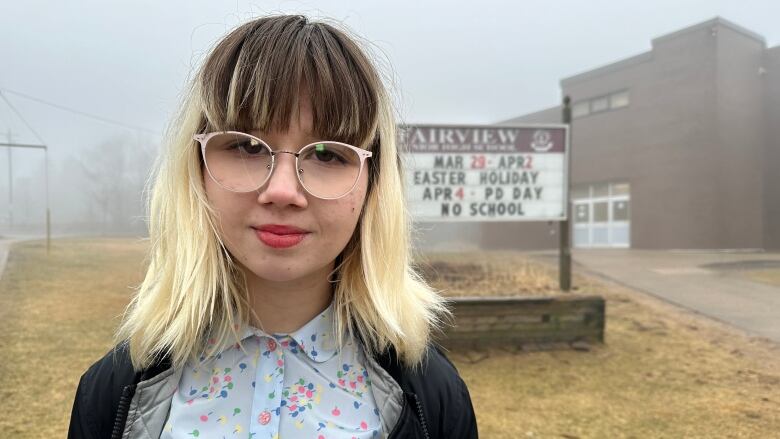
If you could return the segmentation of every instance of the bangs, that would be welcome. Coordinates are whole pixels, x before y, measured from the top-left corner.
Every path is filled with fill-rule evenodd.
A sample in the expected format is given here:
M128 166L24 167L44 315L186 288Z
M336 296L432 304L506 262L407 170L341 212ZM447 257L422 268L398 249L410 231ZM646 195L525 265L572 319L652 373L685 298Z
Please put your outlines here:
M325 140L339 141L368 149L377 137L379 95L382 85L373 65L358 46L341 31L325 23L311 23L304 16L268 17L245 24L232 32L219 43L206 61L199 77L206 131L238 130L247 132L254 130L287 132L291 118L297 117L301 90L306 92L311 101L313 116L313 133Z

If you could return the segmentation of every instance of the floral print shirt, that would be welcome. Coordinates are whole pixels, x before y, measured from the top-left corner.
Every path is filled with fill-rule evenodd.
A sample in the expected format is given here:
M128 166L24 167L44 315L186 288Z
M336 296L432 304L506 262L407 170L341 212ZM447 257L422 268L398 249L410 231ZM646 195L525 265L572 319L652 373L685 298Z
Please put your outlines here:
M267 334L259 329L246 325L242 328L244 352L237 344L198 365L186 363L176 392L172 398L170 410L161 438L244 438L263 439L296 438L330 439L335 438L377 438L381 436L380 416L371 389L371 381L365 368L363 352L358 342L350 339L338 353L333 332L333 302L323 312L292 334Z

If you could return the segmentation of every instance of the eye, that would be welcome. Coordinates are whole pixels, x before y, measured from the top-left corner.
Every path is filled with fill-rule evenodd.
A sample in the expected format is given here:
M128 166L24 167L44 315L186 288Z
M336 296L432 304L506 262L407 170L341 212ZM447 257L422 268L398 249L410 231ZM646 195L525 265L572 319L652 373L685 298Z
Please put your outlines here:
M237 150L243 154L252 156L259 155L263 155L268 152L265 147L261 144L247 140L245 141L235 141L229 145L228 149L233 150Z
M330 162L334 160L344 163L345 162L344 158L332 150L323 148L319 150L315 148L315 156L318 161L325 162Z
M339 145L330 143L317 143L313 147L303 154L302 158L308 160L312 160L317 163L321 164L336 165L346 164L350 161L347 155L348 151L342 151L343 147Z
M358 154L347 146L338 143L330 142L322 142L313 144L305 148L301 153L299 157L303 162L307 162L311 164L333 169L338 168L359 166L360 160Z

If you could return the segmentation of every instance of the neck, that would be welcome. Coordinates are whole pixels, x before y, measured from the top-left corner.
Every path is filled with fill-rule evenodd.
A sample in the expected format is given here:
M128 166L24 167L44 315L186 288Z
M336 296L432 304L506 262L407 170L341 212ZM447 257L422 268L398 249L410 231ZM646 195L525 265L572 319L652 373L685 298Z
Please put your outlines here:
M323 270L314 273L304 278L281 282L277 282L259 278L246 269L250 303L252 309L257 316L250 316L250 324L261 329L269 334L280 333L291 333L296 331L328 307L333 297L333 287L328 281L328 276L332 269L332 265L327 265Z

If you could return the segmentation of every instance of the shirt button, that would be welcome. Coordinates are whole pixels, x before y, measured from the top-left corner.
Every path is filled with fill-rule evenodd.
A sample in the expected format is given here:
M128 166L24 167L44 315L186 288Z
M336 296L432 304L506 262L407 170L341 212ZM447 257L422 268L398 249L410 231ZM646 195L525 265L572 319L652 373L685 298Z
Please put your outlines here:
M258 417L258 421L261 425L265 425L269 423L271 418L271 414L267 411L264 411L260 413Z

